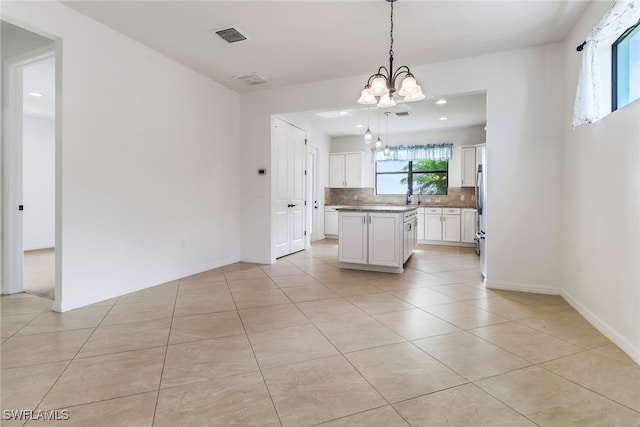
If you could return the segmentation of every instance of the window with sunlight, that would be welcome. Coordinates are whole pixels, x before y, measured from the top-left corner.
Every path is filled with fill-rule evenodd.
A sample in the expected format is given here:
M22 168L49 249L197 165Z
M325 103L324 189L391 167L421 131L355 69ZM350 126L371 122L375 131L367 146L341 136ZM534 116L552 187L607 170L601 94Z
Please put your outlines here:
M612 46L612 76L613 80L612 89L612 111L613 111L640 98L640 23L638 23L626 31L616 40Z

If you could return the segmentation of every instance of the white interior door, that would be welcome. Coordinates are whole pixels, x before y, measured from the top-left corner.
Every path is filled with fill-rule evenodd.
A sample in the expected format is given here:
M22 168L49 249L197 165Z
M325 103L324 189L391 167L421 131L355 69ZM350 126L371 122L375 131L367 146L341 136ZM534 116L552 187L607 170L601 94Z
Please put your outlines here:
M305 135L304 131L278 119L274 119L272 136L274 149L275 187L275 248L276 258L305 249L306 225L305 196L306 192L305 169L306 158Z

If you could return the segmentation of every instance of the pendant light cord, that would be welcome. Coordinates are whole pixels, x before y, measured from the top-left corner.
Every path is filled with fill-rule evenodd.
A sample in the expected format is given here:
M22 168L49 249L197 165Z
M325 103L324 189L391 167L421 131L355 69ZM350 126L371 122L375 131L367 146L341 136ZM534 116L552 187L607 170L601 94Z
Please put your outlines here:
M393 22L393 5L395 0L390 2L391 3L390 24L390 47L389 54L392 59L394 55L393 46L394 39L393 36L394 23ZM393 70L389 70L390 74Z

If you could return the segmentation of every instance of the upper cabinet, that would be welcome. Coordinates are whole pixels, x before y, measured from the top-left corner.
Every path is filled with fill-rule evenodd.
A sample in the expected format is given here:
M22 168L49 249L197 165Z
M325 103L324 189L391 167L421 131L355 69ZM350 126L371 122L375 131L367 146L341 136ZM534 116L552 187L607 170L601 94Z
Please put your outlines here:
M482 163L482 159L485 145L480 143L480 145L468 146L461 146L461 187L475 187L476 185L477 166Z
M349 153L329 153L329 187L334 188L359 188L363 186L363 166L364 152L353 152Z

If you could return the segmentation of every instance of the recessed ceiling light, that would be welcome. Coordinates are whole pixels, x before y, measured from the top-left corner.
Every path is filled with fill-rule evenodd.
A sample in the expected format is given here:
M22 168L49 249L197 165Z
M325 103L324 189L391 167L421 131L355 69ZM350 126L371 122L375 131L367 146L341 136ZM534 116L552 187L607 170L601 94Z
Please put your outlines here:
M347 111L340 111L339 114L341 116L345 116L349 114Z
M448 120L448 118L444 116L443 116L438 119L442 121Z
M357 128L362 128L365 126L361 124L357 124L356 127Z
M448 103L446 99L440 99L436 101L436 104L441 105Z
M40 93L36 92L31 92L27 94L34 97L40 97L44 96Z

